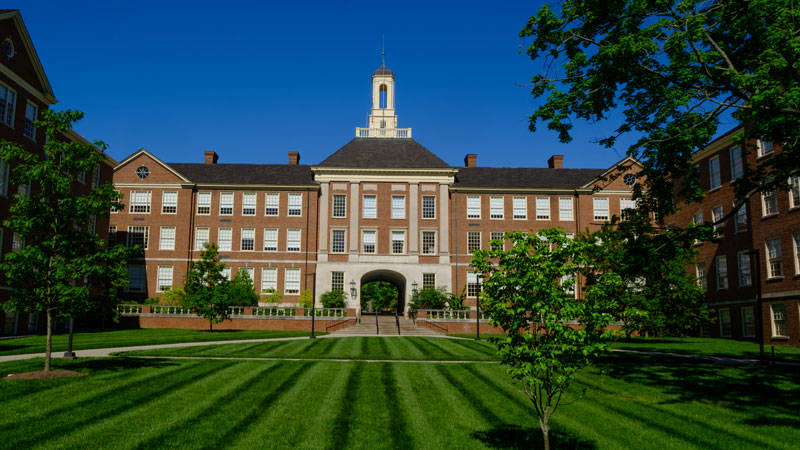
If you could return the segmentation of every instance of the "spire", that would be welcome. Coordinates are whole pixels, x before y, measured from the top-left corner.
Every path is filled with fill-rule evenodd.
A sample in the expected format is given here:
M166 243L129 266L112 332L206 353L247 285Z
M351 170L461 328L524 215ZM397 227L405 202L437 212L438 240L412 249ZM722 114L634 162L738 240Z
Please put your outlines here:
M382 66L380 67L385 67L385 34L383 34L382 37Z

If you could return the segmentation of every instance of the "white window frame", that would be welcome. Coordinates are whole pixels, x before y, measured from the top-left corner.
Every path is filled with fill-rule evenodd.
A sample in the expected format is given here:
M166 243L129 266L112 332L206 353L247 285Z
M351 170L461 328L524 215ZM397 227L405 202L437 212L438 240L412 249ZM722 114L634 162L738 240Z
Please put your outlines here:
M80 169L77 171L76 180L82 184L85 184L86 178L86 172L84 169Z
M92 188L98 188L100 185L100 175L101 169L99 165L95 165L93 169L92 182Z
M631 198L624 197L620 197L619 202L620 200L620 217L622 220L626 220L630 218L630 213L626 213L626 211L631 210L636 210L637 206L637 201Z
M340 228L332 228L331 233L330 252L333 254L341 254L346 253L347 249L347 236L346 229ZM336 247L337 239L337 234L341 239L341 248L337 251Z
M303 199L301 193L288 193L287 212L287 216L292 217L302 217Z
M467 219L481 219L481 196L466 196L466 211Z
M766 253L765 251L768 279L782 279L784 274L783 271L782 259L781 242L780 238L771 238L765 240ZM777 243L772 248L775 252L771 252L770 243Z
M514 196L512 200L512 216L513 220L527 220L527 197L523 196Z
M800 275L800 231L793 233L793 247L794 257L795 271L796 275Z
M717 290L727 290L729 286L728 269L727 264L727 260L726 255L722 255L714 258L715 264L715 270L716 282Z
M559 221L574 221L574 201L572 197L559 197Z
M209 242L210 234L210 229L207 227L195 227L195 242L194 249L197 251L204 251L204 245Z
M212 199L211 201L212 193L210 192L198 192L197 197L197 215L210 215L211 208L212 204Z
M732 337L732 323L731 318L730 309L726 308L722 308L718 310L718 314L720 330L720 337ZM723 320L723 316L727 316L727 332L725 326L725 321Z
M781 302L770 303L770 311L771 333L773 338L789 338L789 333L788 308L787 303ZM783 334L776 323L779 321L786 323L781 327L786 331Z
M0 82L0 122L12 128L14 127L14 122L16 99L16 92L5 84ZM5 89L5 93L1 91Z
M707 284L707 276L706 265L705 261L698 261L695 268L696 270L696 275L698 282L698 286L706 293L708 289Z
M742 337L748 338L755 337L757 327L754 307L751 306L749 307L746 306L741 308L740 312L742 324ZM744 320L746 316L745 311L750 310L750 315L752 319L752 324L753 332L751 333L747 332L748 327L748 323Z
M789 199L790 209L800 208L800 175L797 174L790 177L788 181L789 187L790 188L788 193Z
M437 230L421 230L421 235L420 242L422 247L420 252L424 255L437 255ZM432 236L432 245L426 246L426 236Z
M547 197L535 197L536 211L536 220L551 220L551 216L550 212L551 206L551 201L549 196Z
M279 232L278 228L264 228L264 237L263 250L269 252L278 252L278 244Z
M504 196L490 196L490 219L499 220L504 220Z
M720 160L719 156L715 156L709 159L709 190L712 191L717 189L721 187L722 183L721 176L721 167Z
M362 253L369 254L377 254L377 230L369 229L371 230L362 230L361 233L362 249ZM368 242L364 237L368 235L372 235L372 242ZM372 251L367 251L367 245L372 244Z
M274 267L263 267L261 277L261 287L260 294L267 295L270 288L273 292L277 292L277 274L278 270Z
M723 224L716 224L717 221L721 220L724 215L723 205L716 205L712 207L711 213L712 211L713 230L715 237L720 237L723 229Z
M741 287L752 286L752 270L751 265L750 256L747 251L741 251L737 253L738 279L738 285Z
M466 281L466 294L467 298L477 298L481 290L481 278L479 273L473 272L467 272Z
M286 252L300 252L302 249L302 230L297 228L288 228L286 234Z
M37 119L38 115L38 107L34 104L29 101L26 102L25 118L23 130L23 134L27 137L34 141L36 140L36 128L34 123ZM29 113L32 107L32 117L29 117Z
M747 203L743 203L737 211L734 216L734 229L735 233L743 232L748 230L747 209ZM734 206L735 208L735 201Z
M146 266L139 264L132 264L127 266L128 276L128 284L125 289L125 292L136 293L145 293L147 289L146 282Z
M161 214L166 214L173 215L177 214L178 195L178 191L162 191L162 205Z
M231 271L231 267L225 266L221 271L221 275L229 281L233 280L232 279Z
M490 233L490 242L493 241L501 241L504 243L500 246L501 247L491 246L492 250L504 250L505 247L504 236L505 233L501 231L493 231L491 232Z
M163 292L167 291L171 289L173 285L173 265L159 265L157 268L157 275L156 292ZM168 280L168 284L164 282Z
M301 273L300 268L285 268L284 277L284 294L289 295L296 295L300 293L300 287Z
M762 209L762 217L766 217L773 216L779 214L779 210L777 198L777 192L774 187L761 193Z
M332 202L331 213L333 218L347 218L347 194L332 194ZM339 200L339 204L337 206L337 200Z
M243 192L242 195L242 216L255 216L257 209L257 193L251 192Z
M482 233L479 231L467 231L467 251L471 254L475 250L481 249L482 237Z
M8 189L10 178L10 164L4 160L0 158L0 196L7 197L8 195Z
M235 207L234 192L221 192L219 196L220 197L219 208L219 215L224 216L232 216Z
M741 146L735 146L730 149L731 179L735 180L743 176L744 166L744 161Z
M407 250L406 235L406 230L390 230L390 250L391 254L398 255L406 254ZM400 252L395 251L395 243L398 242L402 244L402 251ZM396 239L397 235L403 238L401 239Z
M131 247L135 245L140 242L135 242L132 238L134 234L134 231L143 231L142 235L141 243L143 250L147 250L149 245L149 226L127 226L127 246Z
M217 241L219 249L219 251L232 251L232 227L219 227L218 230L218 237Z
M362 196L362 218L367 219L373 219L377 218L377 195L371 194L366 194Z
M757 155L759 158L765 156L772 154L774 151L774 147L773 143L759 139L756 141L757 147Z
M391 219L406 219L406 197L403 195L391 195Z
M436 289L436 273L422 273L422 289Z
M176 228L175 226L161 226L159 236L159 250L175 250Z
M436 219L437 215L436 214L436 196L424 195L422 198L422 219ZM426 200L432 201L432 205L426 205Z
M136 190L131 191L131 197L130 204L129 213L134 214L150 214L151 208L151 197L152 191Z
M278 216L280 207L280 193L265 193L265 208L264 212L265 216Z
M609 197L593 197L593 217L595 221L600 220L606 221L610 219L609 202ZM603 207L603 203L605 204ZM605 214L602 213L605 212Z
M344 292L345 286L344 287L345 273L342 271L331 271L331 290L339 290Z

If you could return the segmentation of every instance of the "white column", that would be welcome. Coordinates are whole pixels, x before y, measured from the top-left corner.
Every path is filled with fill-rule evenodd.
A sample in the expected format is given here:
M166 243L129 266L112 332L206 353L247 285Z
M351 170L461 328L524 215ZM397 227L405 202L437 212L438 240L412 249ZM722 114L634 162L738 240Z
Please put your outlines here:
M329 182L322 182L320 186L319 223L318 238L319 244L318 261L323 262L327 261L328 251L327 247L328 241L328 233L329 189Z
M449 188L447 184L440 184L439 194L439 227L440 263L449 263Z

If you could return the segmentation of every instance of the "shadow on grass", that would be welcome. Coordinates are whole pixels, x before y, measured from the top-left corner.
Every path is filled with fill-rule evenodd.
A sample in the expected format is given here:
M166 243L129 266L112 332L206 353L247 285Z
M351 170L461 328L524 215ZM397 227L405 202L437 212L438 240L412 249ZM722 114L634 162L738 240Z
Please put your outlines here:
M0 352L6 352L13 351L18 349L29 348L29 346L23 345L8 345L1 343L0 344Z
M159 368L172 367L180 364L166 360L149 359L139 358L126 358L114 358L94 359L67 361L59 361L59 366L79 371L82 369L92 372L98 372L102 371L115 372L145 368Z
M471 437L480 441L489 448L500 449L522 449L543 448L543 439L541 429L537 428L524 428L513 425L502 425L489 430L472 433ZM597 449L596 444L591 441L581 439L576 436L565 433L555 430L551 430L550 435L550 442L551 448L558 449Z

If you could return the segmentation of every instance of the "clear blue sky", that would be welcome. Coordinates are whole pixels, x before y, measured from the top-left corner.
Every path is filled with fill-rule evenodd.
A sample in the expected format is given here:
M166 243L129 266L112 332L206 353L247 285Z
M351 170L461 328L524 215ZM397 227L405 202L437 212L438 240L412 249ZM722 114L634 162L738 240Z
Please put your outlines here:
M577 123L573 143L561 145L552 131L528 132L528 116L536 104L524 85L542 65L519 53L526 43L517 35L540 1L471 2L407 1L365 2L266 2L82 1L76 2L25 0L19 8L59 102L54 109L79 109L87 114L76 130L90 140L103 139L109 146L109 155L120 160L143 146L167 162L203 162L203 150L215 150L223 163L286 163L288 150L301 152L301 163L316 164L353 138L356 126L364 126L370 106L370 75L380 65L381 35L386 35L386 62L396 75L396 106L400 127L412 127L414 138L452 165L462 165L465 153L477 153L480 166L543 167L551 154L565 154L565 167L608 167L625 155L625 147L607 150L592 142L612 130L614 123Z

